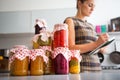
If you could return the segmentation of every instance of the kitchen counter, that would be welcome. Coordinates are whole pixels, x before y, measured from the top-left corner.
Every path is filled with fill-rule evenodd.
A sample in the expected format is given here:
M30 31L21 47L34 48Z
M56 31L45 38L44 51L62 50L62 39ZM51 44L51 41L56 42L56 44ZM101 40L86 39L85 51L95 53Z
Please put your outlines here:
M60 75L49 75L35 76L9 76L9 73L0 73L0 80L120 80L120 70L111 70L105 71L105 70L101 72L86 72L78 74L74 74Z

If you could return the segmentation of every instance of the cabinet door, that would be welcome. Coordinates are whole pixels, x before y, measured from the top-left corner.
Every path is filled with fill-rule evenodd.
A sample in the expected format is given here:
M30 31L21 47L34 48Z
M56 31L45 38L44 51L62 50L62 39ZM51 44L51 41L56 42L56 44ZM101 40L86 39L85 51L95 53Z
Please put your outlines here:
M18 11L14 12L0 12L0 33L17 33L30 32L31 20L30 21L31 17L30 12L28 11Z

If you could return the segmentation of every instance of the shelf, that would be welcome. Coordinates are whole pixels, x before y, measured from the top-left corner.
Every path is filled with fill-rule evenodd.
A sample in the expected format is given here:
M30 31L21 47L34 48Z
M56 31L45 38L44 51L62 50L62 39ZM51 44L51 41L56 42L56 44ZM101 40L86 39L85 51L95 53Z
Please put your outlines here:
M118 32L108 32L109 35L120 35L120 31Z

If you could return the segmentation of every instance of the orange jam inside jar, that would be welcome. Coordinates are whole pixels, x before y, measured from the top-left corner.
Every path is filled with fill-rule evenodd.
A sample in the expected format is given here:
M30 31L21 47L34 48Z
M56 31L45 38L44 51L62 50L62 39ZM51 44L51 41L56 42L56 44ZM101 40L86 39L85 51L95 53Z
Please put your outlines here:
M81 59L80 52L79 50L71 50L71 59L69 63L69 72L73 74L76 74L80 73L80 63Z
M30 59L30 75L32 75L37 76L45 74L44 73L44 62L48 63L47 62L48 58L45 56L45 52L41 49L33 49L31 50Z
M28 75L28 71L29 59L29 52L30 52L27 47L26 47L22 45L16 45L18 46L14 46L10 51L10 59L9 57L10 65L10 75L15 76L24 76Z

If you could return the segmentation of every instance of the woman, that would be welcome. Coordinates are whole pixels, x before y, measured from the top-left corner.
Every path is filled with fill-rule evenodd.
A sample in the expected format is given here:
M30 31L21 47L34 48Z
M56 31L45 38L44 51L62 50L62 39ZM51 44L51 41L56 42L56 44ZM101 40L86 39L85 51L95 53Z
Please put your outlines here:
M83 60L82 58L81 65L81 72L86 71L100 71L101 69L99 59L97 55L97 54L89 56L89 52L93 50L103 43L108 40L108 34L101 34L97 39L95 33L95 32L93 28L93 25L89 23L86 21L86 17L89 17L92 12L93 12L95 5L95 4L94 0L77 0L77 12L75 16L66 18L65 21L66 24L68 24L69 36L69 49L73 49L80 50L80 55L81 53Z

